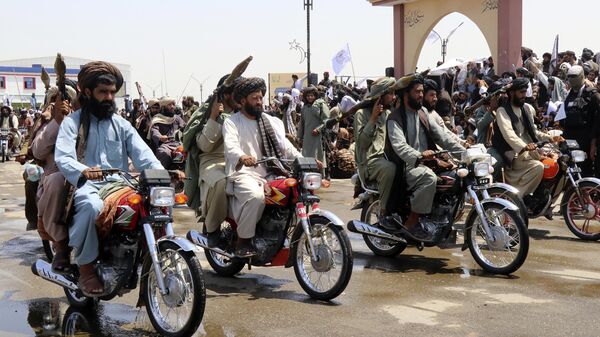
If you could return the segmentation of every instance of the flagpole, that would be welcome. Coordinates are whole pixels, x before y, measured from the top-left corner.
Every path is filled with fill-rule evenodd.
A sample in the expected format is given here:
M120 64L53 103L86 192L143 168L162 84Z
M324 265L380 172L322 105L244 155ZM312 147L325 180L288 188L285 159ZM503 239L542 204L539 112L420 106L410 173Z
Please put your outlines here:
M354 85L356 85L356 80L354 68L353 62L351 54L349 47L349 45L347 42L347 49L350 57L350 61L352 69L353 76L354 80Z

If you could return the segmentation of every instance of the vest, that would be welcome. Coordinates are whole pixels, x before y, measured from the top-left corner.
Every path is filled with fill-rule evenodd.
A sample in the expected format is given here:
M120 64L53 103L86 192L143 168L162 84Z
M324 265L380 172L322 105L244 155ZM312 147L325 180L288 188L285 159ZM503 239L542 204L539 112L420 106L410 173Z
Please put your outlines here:
M402 129L406 137L407 134L406 112L402 106L401 108L393 111L388 117L386 124L386 138L384 152L387 159L396 165L396 171L393 186L398 188L393 188L386 209L392 211L398 210L406 204L407 196L407 187L405 174L406 168L406 163L394 152L389 136L391 131L387 122L392 121L396 122ZM434 140L430 133L430 128L428 114L422 108L418 112L418 116L420 124L426 135L428 149L435 151L437 150Z
M496 120L494 120L493 125L494 132L492 138L492 146L503 155L507 165L510 167L514 157L514 153L512 148L505 139L499 128ZM525 131L529 135L533 142L538 142L533 126L527 114L527 112L524 106L520 108L521 110L521 114ZM516 130L516 126L519 120L515 113L513 112L511 104L508 103L503 105L504 110L506 111L510 119L513 130Z
M566 116L564 123L564 128L575 129L580 129L575 131L577 132L581 131L585 133L587 128L593 127L594 112L590 111L592 107L590 104L593 95L597 94L597 90L594 88L589 88L584 88L581 96L571 100L566 100L565 104ZM576 103L571 106L568 105L572 103Z

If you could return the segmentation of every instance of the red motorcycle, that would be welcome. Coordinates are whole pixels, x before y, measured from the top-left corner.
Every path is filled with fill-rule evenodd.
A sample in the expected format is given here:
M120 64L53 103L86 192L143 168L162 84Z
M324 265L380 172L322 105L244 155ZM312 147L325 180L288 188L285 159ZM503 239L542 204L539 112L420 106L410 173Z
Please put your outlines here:
M46 280L62 286L71 306L82 308L94 306L101 300L107 301L132 291L140 284L140 291L138 303L145 305L151 323L160 334L166 336L188 336L193 334L200 325L204 312L206 295L204 279L199 261L194 252L196 247L187 240L174 235L172 209L177 204L185 203L184 197L176 195L171 185L171 173L165 170L143 170L138 179L118 169L101 170L105 180L118 181L124 185L119 191L106 197L105 204L110 198L116 207L111 227L105 227L107 233L100 242L99 257L95 269L97 275L104 285L104 293L93 297L83 293L78 286L79 273L76 265L71 268L72 272L58 273L53 271L50 264L39 258L32 266L32 272Z
M343 228L343 222L334 214L319 207L320 198L313 193L322 186L322 175L318 173L317 163L314 158L299 158L294 161L290 171L278 158L265 158L257 163L271 165L284 174L280 177L269 182L270 191L266 195L264 212L256 227L254 242L257 254L250 258L239 258L234 255L235 246L237 239L237 224L231 219L227 219L221 226L221 237L217 247L208 247L206 236L194 230L187 233L188 239L205 249L207 260L216 273L223 276L233 276L242 270L247 262L249 267L254 266L272 267L277 266L294 267L295 274L301 286L312 298L320 300L330 300L338 296L346 287L351 277L353 262L351 245L347 235Z

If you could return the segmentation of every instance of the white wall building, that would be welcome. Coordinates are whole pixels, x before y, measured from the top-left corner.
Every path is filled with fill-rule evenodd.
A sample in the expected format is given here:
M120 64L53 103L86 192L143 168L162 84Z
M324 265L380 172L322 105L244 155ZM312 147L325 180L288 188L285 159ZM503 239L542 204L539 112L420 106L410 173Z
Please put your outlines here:
M0 97L5 105L8 99L11 104L26 104L28 107L32 99L32 94L35 95L37 108L43 103L45 94L45 87L41 79L41 71L43 66L50 76L50 84L55 86L56 76L54 69L55 56L48 56L45 57L0 61ZM126 94L130 94L133 87L131 80L131 68L129 65L114 63L110 62L114 65L121 71L124 79L123 86L117 95L117 107L124 107L124 98ZM67 68L66 77L77 82L77 75L83 65L92 61L92 60L63 56Z

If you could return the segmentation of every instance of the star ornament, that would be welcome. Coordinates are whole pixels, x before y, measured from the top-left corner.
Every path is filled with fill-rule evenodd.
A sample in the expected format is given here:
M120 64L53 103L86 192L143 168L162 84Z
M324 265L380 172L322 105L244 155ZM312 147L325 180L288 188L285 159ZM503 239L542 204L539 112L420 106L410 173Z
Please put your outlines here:
M295 38L292 42L289 42L290 48L290 50L297 49L298 49L300 45L296 40Z

